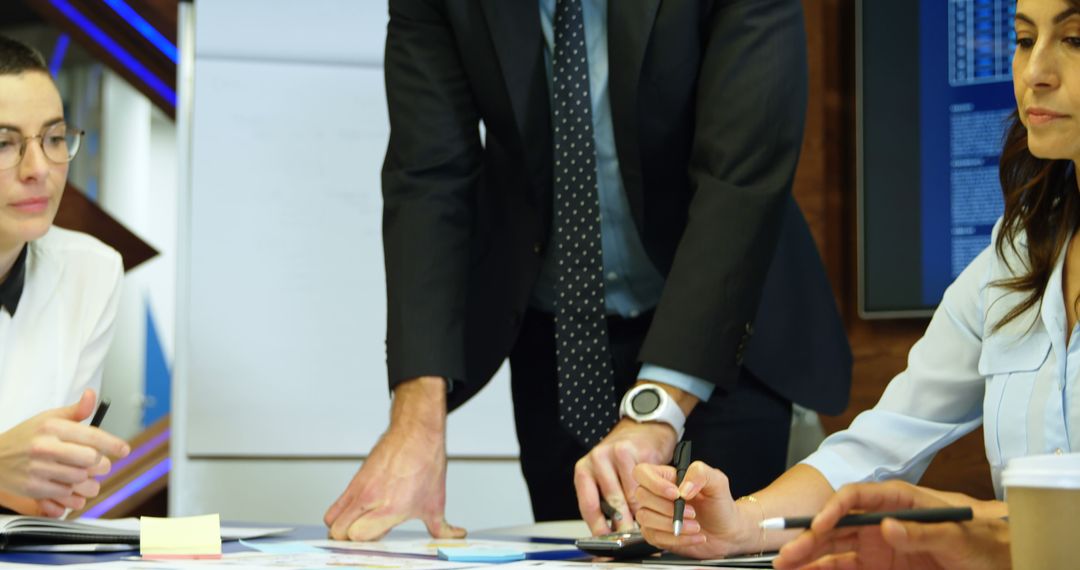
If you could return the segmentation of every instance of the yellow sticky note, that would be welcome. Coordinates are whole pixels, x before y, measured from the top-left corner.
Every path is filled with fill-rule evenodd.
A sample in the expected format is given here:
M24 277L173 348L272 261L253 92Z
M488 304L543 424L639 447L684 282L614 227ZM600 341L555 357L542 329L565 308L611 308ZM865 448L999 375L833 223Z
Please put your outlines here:
M140 554L146 559L209 558L221 558L220 514L198 516L165 518L155 517L140 517Z

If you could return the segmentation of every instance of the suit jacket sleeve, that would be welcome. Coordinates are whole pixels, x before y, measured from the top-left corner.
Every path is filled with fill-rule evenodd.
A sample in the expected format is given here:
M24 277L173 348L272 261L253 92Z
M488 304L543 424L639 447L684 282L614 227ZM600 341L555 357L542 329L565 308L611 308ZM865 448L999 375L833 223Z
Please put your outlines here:
M710 29L699 73L695 130L689 171L693 192L687 226L679 243L660 303L639 359L715 382L723 389L730 389L738 376L742 350L760 299L760 294L780 231L801 145L807 93L807 70L803 16L799 0L730 0L718 3L710 17Z
M390 388L401 381L424 375L464 378L464 311L472 196L481 172L481 149L478 127L479 119L451 31L437 3L424 0L391 0L385 57L385 74L391 133L382 173L384 207L383 232L387 293L387 354Z

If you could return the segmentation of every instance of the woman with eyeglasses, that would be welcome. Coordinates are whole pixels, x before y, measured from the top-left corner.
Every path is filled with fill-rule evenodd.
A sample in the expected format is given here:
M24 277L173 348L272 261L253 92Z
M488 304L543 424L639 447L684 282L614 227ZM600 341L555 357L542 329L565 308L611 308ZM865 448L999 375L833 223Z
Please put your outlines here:
M23 44L0 36L0 511L58 517L68 509L79 509L100 490L95 476L109 472L110 460L128 455L129 447L123 440L83 423L93 411L102 376L103 361L112 335L123 271L120 254L90 236L52 226L66 183L68 164L78 151L81 133L65 123L61 97L40 54Z

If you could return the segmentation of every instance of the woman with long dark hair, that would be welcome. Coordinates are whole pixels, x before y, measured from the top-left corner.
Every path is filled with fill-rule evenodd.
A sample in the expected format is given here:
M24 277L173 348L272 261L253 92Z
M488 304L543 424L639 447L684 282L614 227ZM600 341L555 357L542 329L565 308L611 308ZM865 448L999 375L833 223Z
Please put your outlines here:
M1080 298L1080 195L1075 164L1080 157L1080 0L1019 0L1015 20L1017 44L1012 67L1017 108L1006 136L999 170L1006 208L993 233L993 241L949 287L923 338L910 350L908 368L891 381L878 405L858 416L848 429L830 436L815 453L760 492L734 501L723 473L702 463L694 464L677 490L671 467L639 466L634 475L640 484L638 521L650 543L691 556L711 558L733 553L775 549L796 538L775 562L777 568L956 568L1008 568L1007 505L913 486L939 450L982 424L995 492L1002 498L1001 473L1008 460L1022 456L1073 451L1072 441L1080 441L1080 350L1075 338ZM943 523L931 528L895 522L856 531L832 529L838 517L850 510L884 510L945 505L971 505L977 520L965 524ZM794 531L762 531L758 523L766 517L795 516L820 512L812 530L799 537ZM672 502L680 493L687 501L687 519L681 537L672 532Z

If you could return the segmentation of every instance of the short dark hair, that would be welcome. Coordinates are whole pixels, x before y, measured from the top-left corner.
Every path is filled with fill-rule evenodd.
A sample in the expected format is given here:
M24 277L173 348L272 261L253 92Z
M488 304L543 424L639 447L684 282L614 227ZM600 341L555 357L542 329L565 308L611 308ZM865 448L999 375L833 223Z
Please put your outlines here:
M48 74L49 70L44 57L35 49L21 42L0 35L0 75L15 75L30 71L39 71Z

